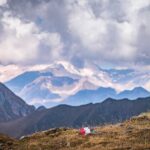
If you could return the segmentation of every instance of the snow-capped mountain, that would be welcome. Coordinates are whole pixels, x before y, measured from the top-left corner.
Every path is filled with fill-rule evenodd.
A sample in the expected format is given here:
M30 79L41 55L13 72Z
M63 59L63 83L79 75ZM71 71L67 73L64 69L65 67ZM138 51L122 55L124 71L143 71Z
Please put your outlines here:
M14 78L10 80L5 83L10 89L23 98L29 103L37 106L45 104L47 106L51 106L56 105L62 103L77 104L81 104L91 102L98 102L110 97L119 99L120 98L129 98L131 99L141 97L139 96L145 97L149 95L149 91L145 91L150 89L150 72L146 72L144 73L136 70L130 69L110 69L108 70L100 68L95 65L88 65L83 68L78 68L71 64L67 62L63 61L58 61L41 70L33 71L29 71L25 72ZM141 94L135 91L138 90L132 89L136 87L143 87L147 90L140 88ZM132 90L130 92L124 91L125 90ZM76 103L75 101L76 98Z

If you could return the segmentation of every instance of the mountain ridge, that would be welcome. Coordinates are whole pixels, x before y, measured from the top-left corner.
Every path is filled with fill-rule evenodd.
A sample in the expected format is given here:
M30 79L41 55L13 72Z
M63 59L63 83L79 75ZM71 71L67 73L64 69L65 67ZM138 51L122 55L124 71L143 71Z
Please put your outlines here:
M91 103L89 104L78 106L60 105L49 109L38 111L33 112L32 114L22 118L6 123L1 123L0 126L0 132L10 135L10 136L19 137L23 135L31 134L35 132L40 131L46 130L50 128L59 127L73 127L77 128L86 125L96 126L97 125L109 124L121 122L131 117L150 110L150 97L146 98L143 98L135 100L129 100L127 99L119 100L110 99L110 98L103 102L94 104Z
M141 87L137 87L132 89L133 90L126 90L119 93L117 93L113 88L107 87L109 88L101 87L95 90L82 90L76 93L76 94L69 97L67 99L64 103L72 105L79 105L87 103L94 102L92 103L97 103L102 101L108 98L113 98L118 100L120 99L124 99L126 98L132 100L139 98L149 97L150 96L150 92L145 89Z
M31 106L25 103L21 98L16 95L4 85L5 84L0 83L0 117L1 115L0 120L0 122L10 121L11 120L26 116L30 114L35 111L35 107L33 106Z
M80 93L84 90L93 90L96 94L96 90L101 87L107 88L108 87L112 88L118 92L126 90L137 87L141 87L146 88L150 80L148 72L142 73L139 71L131 69L102 69L96 65L87 65L82 68L78 68L70 63L63 61L59 61L49 65L46 69L34 71L28 71L23 73L7 82L6 83L7 86L18 95L24 99L28 103L36 105L37 107L44 104L40 101L45 102L45 106L50 107L55 106L76 95ZM143 91L143 94L140 95L138 92L133 95L128 93L126 94L121 92L119 96L113 98L120 99L124 98L135 99L141 97L146 97L150 95ZM98 99L94 100L93 97L93 102L101 101L109 97L113 97L112 95L104 96L104 98L100 99L100 96L97 94ZM41 89L47 93L42 95L38 89ZM87 96L86 102L90 102L91 98L89 100ZM82 102L78 104L83 104Z

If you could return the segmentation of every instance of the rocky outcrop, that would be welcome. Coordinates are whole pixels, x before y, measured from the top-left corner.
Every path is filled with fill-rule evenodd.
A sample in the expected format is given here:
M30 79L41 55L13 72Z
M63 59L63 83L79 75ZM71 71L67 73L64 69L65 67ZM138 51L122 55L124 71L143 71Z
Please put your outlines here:
M35 107L33 106L31 106L25 103L21 98L17 96L4 85L5 84L0 83L0 122L4 122L16 119L22 117L26 116L30 114L35 111Z

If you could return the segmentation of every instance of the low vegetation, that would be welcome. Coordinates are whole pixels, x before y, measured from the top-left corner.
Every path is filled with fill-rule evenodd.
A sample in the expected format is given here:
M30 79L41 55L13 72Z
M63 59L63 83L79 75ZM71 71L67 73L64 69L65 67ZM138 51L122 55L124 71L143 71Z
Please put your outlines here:
M23 138L19 140L14 140L5 136L0 135L0 149L9 150L9 149L20 150L149 150L150 148L150 113L144 113L137 117L134 117L129 120L119 124L113 125L108 125L100 127L95 128L96 132L95 134L86 136L79 135L79 131L77 129L63 128L58 128L36 133L30 136L25 137L21 137Z

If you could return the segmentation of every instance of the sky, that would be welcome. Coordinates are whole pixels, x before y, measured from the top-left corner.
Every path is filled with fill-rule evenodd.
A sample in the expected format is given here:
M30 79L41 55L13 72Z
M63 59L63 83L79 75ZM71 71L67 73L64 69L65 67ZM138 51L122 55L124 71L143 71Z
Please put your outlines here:
M31 66L48 64L58 60L65 60L79 67L83 67L86 62L98 64L99 66L106 67L124 67L128 68L132 67L141 68L150 68L150 0L0 0L0 66L21 66L23 67L27 65Z

